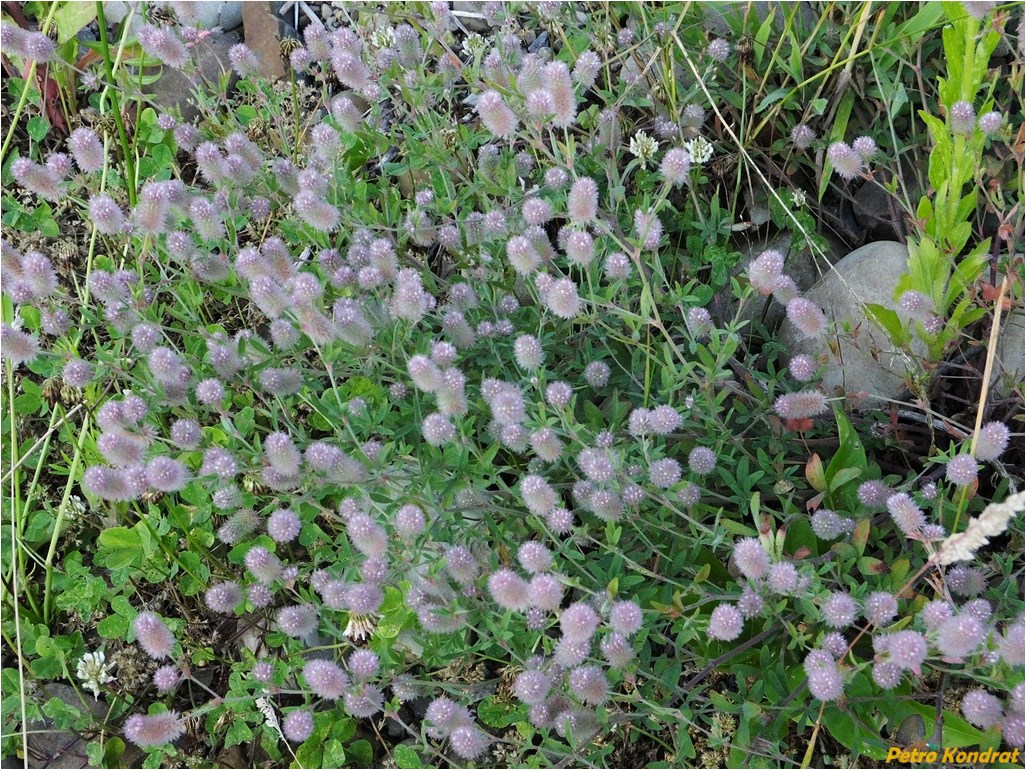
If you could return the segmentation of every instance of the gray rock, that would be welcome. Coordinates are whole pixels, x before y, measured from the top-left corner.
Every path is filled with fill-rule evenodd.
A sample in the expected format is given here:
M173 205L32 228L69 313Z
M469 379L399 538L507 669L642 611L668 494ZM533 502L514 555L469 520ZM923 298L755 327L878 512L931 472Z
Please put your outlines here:
M157 107L168 110L178 107L186 121L193 121L199 113L194 101L193 88L193 79L183 72L169 67L164 67L160 79L144 88L146 92ZM241 41L241 34L237 31L224 33L212 33L196 45L195 54L198 71L193 78L201 75L204 80L217 83L223 71L232 72L227 54L231 47ZM229 89L230 91L238 77L233 74Z
M223 0L205 0L201 2L193 2L191 5L196 18L192 21L184 20L188 23L197 24L202 29L209 30L219 26L226 31L234 30L242 24L242 16L243 4L240 0L231 1ZM139 3L120 0L104 0L104 13L107 23L119 24L130 12L138 16Z
M230 31L236 29L242 24L243 16L243 2L238 0L234 1L195 2L192 4L196 17L195 22L203 29L211 29L218 27L225 31Z
M920 173L909 160L902 160L900 172L900 181L894 194L890 193L885 187L894 177L889 169L883 168L876 173L874 180L865 182L857 191L852 202L852 212L856 222L866 233L869 241L884 240L906 235L909 229L905 220L911 216L906 211L914 211L921 195ZM902 201L907 199L909 203L907 207Z
M452 4L452 15L469 31L483 34L490 31L491 26L485 18L483 11L483 2L479 0L454 0Z
M28 766L36 768L88 768L86 742L72 732L54 729L51 719L30 722L27 726L29 734L29 755ZM83 691L84 702L79 697L75 689L65 684L55 683L42 684L33 697L43 704L54 698L60 699L68 706L80 712L89 712L96 723L104 722L108 713L108 705L102 700L97 700ZM138 757L138 753L131 747L126 750L126 757ZM131 766L131 758L126 766Z
M864 310L865 303L875 303L894 309L893 292L899 278L906 271L907 247L899 242L881 241L862 246L845 257L803 296L815 302L835 324L839 335L829 341L837 345L834 353L826 340L804 340L790 322L784 322L779 338L791 355L802 353L824 357L828 361L822 384L828 392L838 389L873 400L899 397L906 389L904 378L907 371L918 372L918 359L926 349L916 337L912 344L912 354L895 348L884 331L868 318Z
M1006 397L1016 390L1022 391L1024 387L1024 374L1026 374L1026 311L1020 307L1012 310L1002 322L1002 329L996 345L995 367L992 376L992 385L999 396Z

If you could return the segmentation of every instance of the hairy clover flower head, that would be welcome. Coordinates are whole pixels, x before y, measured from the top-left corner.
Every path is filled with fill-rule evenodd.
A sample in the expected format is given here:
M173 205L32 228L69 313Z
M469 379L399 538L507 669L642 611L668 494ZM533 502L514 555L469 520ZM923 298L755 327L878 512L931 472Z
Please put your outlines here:
M738 637L743 630L744 619L739 609L733 604L722 603L715 607L710 616L707 631L708 636L713 640L730 641Z

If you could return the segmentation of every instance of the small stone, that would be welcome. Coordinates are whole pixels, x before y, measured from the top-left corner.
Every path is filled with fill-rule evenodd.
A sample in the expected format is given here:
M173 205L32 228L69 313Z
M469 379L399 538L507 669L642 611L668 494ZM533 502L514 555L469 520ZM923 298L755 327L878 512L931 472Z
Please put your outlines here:
M844 257L818 283L802 295L824 310L829 320L836 325L838 336L828 340L838 346L840 358L832 353L824 340L803 339L793 325L786 323L781 327L780 339L791 355L805 353L815 356L827 352L830 360L823 375L822 386L828 393L839 387L850 393L864 393L869 399L892 399L904 394L906 368L916 369L918 360L925 353L925 346L916 336L912 340L912 356L895 348L888 337L864 311L865 303L873 303L895 309L894 290L899 278L906 272L908 251L904 244L891 241L880 241L865 245ZM843 330L845 326L858 332L854 339Z

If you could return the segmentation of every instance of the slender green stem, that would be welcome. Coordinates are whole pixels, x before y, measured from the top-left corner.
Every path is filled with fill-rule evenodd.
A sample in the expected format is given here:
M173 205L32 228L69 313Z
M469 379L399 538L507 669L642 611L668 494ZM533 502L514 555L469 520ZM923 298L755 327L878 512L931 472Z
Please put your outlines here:
M288 66L290 76L293 111L293 118L295 125L296 133L293 150L293 163L298 158L298 154L300 143L300 127L301 129L298 93L298 87L294 67Z
M34 80L37 63L33 60L29 69L28 76L23 85L21 94L13 116L11 122L8 132L3 144L2 150L0 150L0 165L6 159L8 150L22 113L26 105L32 81Z
M10 127L0 152L0 166L6 160L7 154L22 113L27 103L29 93L37 68L37 62L33 60L30 65L15 112L11 120ZM47 16L40 29L44 30L49 29L58 5L57 3L51 3Z
M65 516L68 509L72 489L76 479L85 438L88 433L88 414L83 420L79 433L79 437L69 471L68 478L55 521L45 562L44 597L43 617L45 624L49 624L53 611L53 603L54 599L52 589L55 555Z
M106 76L110 89L109 94L113 116L118 132L123 154L125 169L125 182L130 205L134 206L136 202L136 178L134 161L121 113L121 109L116 88L114 88L114 75L102 2L97 0L97 22L99 30L100 48L105 68Z

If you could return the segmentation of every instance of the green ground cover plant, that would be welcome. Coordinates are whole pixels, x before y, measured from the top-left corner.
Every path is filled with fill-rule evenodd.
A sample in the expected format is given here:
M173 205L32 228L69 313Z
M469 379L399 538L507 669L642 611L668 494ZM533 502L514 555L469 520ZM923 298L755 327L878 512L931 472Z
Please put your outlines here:
M253 40L232 46L216 79L197 65L209 38L189 2L140 3L128 22L108 23L102 3L32 2L3 21L2 469L2 756L33 763L36 735L62 732L80 740L88 766L429 767L870 767L896 749L1023 750L1023 377L993 377L1003 325L1023 306L1023 9L1002 3L633 4L536 2L343 4L347 22L331 30L312 21L279 41L284 76L269 78ZM864 305L863 324L883 332L908 360L904 397L882 398L822 383L842 341L860 343L860 324L839 324L803 293L791 268L800 253L826 277L834 227L861 188L883 191L909 248L906 274ZM160 103L149 87L172 71L191 79L195 118ZM789 349L782 327L819 346L815 355ZM770 232L788 234L790 247L745 248Z

